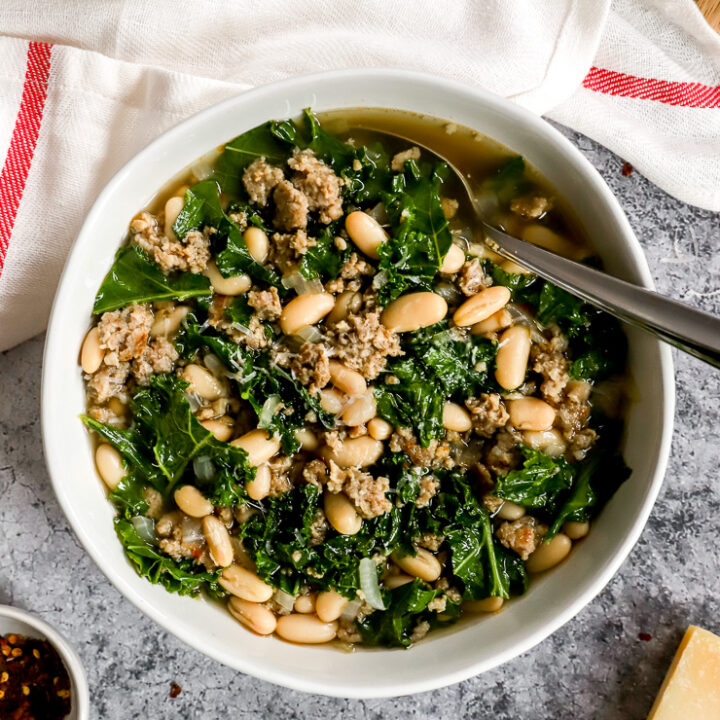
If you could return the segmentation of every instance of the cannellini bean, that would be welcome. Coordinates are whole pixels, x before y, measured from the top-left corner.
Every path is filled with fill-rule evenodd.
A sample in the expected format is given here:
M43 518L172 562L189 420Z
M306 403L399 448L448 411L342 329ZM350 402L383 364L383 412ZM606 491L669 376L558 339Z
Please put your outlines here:
M444 404L443 411L443 425L446 429L458 432L465 432L471 429L472 425L472 421L468 412L458 404L449 401Z
M191 485L186 485L174 491L174 496L175 502L180 510L190 517L201 518L211 514L213 511L213 505L197 488Z
M567 397L571 398L580 403L585 402L589 399L592 389L592 385L590 382L583 380L571 380L566 387L566 391Z
M310 451L311 452L317 449L319 445L319 440L313 431L308 428L300 428L295 431L295 437L300 444L302 450Z
M189 364L182 370L182 377L189 385L187 392L194 393L206 400L216 400L224 395L223 387L219 380L207 369L197 364Z
M284 334L293 335L303 328L315 324L328 314L333 308L336 302L332 294L322 292L320 293L309 293L297 296L285 305L280 316L280 325Z
M255 564L251 557L245 548L241 539L231 535L231 543L233 548L234 562L243 567L254 572L256 568Z
M588 534L590 525L587 521L582 522L576 521L570 521L565 523L564 522L562 529L564 534L568 536L572 540L577 540L583 538Z
M228 603L228 608L230 613L234 618L257 634L262 635L270 635L275 631L277 624L277 619L273 612L266 607L260 604L246 601L236 597L231 597Z
M389 438L394 428L388 422L381 418L375 417L369 421L367 426L370 436L374 439L380 441Z
M360 293L353 291L346 291L338 295L335 305L324 321L329 325L333 325L342 320L346 319L349 314L357 312L360 308L362 303L362 299Z
M471 612L477 612L490 613L499 611L502 607L505 601L500 597L492 596L481 600L473 601L465 601L462 606L464 610Z
M458 245L452 244L445 257L439 271L444 274L453 274L459 271L465 261L465 254L461 248Z
M515 274L529 275L533 274L531 270L511 260L507 259L500 264L500 268L506 273Z
M502 308L484 320L472 325L471 330L471 334L476 335L482 335L500 330L510 326L514 320L508 309Z
M378 250L379 246L388 239L385 231L382 227L373 217L362 211L354 211L347 216L345 220L345 228L349 236L356 246L366 255L371 258L376 259L379 257Z
M221 586L228 592L242 599L252 602L264 602L270 599L274 592L274 588L261 580L256 573L240 565L233 563L224 568L218 581Z
M505 500L501 506L497 513L497 517L503 520L513 521L523 517L526 513L526 509L522 506L507 500Z
M341 615L345 607L348 604L349 600L333 590L329 591L320 592L317 596L315 604L315 611L319 619L324 622L331 622L338 619Z
M203 271L203 274L208 277L215 292L222 295L233 296L239 295L244 293L251 287L252 282L249 276L245 274L227 277L222 276L217 267L214 260L211 260Z
M325 388L320 391L320 404L323 410L330 413L335 414L340 413L345 406L347 401L345 395L335 388Z
M413 331L435 324L444 318L447 312L447 303L444 298L434 292L418 292L404 295L390 303L384 310L381 316L381 321L385 327L398 333Z
M325 445L319 453L327 460L332 460L340 466L345 468L354 467L365 467L373 464L381 457L383 450L382 443L368 436L362 436L357 438L349 438L344 440L336 450Z
M316 593L311 593L304 595L300 595L295 599L294 606L295 611L302 614L310 614L315 612L316 598Z
M442 571L442 567L438 559L430 552L423 548L419 548L416 555L407 555L403 556L396 552L391 555L392 560L403 570L412 576L417 577L427 582L433 582L439 578Z
M482 290L462 303L453 316L454 324L461 327L473 325L485 320L502 308L509 302L511 294L507 287L497 285Z
M383 584L386 588L391 590L406 584L412 582L414 578L412 576L404 574L396 574L388 577L384 579Z
M581 252L579 248L565 238L559 235L543 225L535 224L524 227L521 236L522 239L528 242L566 257L574 258L578 258Z
M339 533L345 535L354 535L362 528L362 519L356 510L352 502L342 493L332 493L326 490L324 494L324 509L326 517L334 529Z
M190 308L186 306L181 305L176 307L163 309L156 313L150 331L150 336L155 337L166 337L172 335L178 331L182 322L188 313Z
M203 518L202 525L203 532L212 558L218 566L223 567L230 565L233 560L234 555L229 533L221 520L213 515L208 515Z
M233 440L230 444L236 447L240 447L246 451L248 455L248 462L252 465L257 467L264 463L277 453L280 447L280 440L271 437L268 432L262 429L255 429Z
M80 362L82 370L86 373L91 374L95 373L101 366L105 354L105 350L100 345L99 335L97 326L89 330L84 339L82 344L80 356Z
M496 365L495 378L501 387L507 390L513 390L523 383L527 368L531 344L529 328L521 326L513 326L504 331L500 339L496 359Z
M166 237L172 240L177 239L173 230L172 227L182 210L184 203L183 198L175 196L167 200L165 204L164 211L165 216L164 223L164 233Z
M569 553L573 543L567 535L559 533L548 542L542 541L526 562L526 568L529 573L539 573L547 570L559 564Z
M248 480L245 484L246 491L251 499L258 501L263 499L269 495L271 487L272 476L269 467L263 464L257 467L255 476L252 480Z
M269 250L269 242L267 234L260 228L253 226L246 229L242 236L250 254L257 263L263 264L267 258Z
M521 398L508 400L508 408L510 420L510 424L519 430L542 431L551 429L556 415L555 409L546 402L538 398L530 397L525 397Z
M356 427L364 424L375 417L377 408L374 394L371 387L362 395L353 400L345 409L342 415L342 419L345 424L351 427Z
M121 454L111 445L107 443L102 443L97 446L95 453L95 461L98 472L102 480L111 491L115 488L127 473Z
M359 373L334 360L330 360L329 365L330 379L334 386L349 395L359 395L365 393L367 389L367 384L363 376Z
M555 429L544 431L524 431L523 436L524 443L536 450L539 450L553 457L557 457L561 455L566 451L567 445L560 432Z
M283 639L291 642L303 644L317 644L329 642L335 638L337 634L338 625L337 621L329 622L324 622L315 615L309 615L293 613L278 618L275 632Z
M212 433L217 440L221 442L227 442L231 437L233 433L234 423L232 419L228 417L224 417L224 418L201 421L201 425L207 430Z

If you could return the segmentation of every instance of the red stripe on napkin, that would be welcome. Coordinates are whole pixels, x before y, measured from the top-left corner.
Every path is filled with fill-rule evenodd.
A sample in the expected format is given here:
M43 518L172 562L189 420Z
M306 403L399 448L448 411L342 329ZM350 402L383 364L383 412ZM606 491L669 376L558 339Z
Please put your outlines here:
M720 86L709 86L698 83L678 82L643 78L595 67L593 67L583 81L583 86L590 90L612 95L656 101L671 105L698 108L720 108Z
M21 102L7 155L0 176L0 276L3 269L10 239L32 161L39 133L46 97L50 70L52 45L47 43L29 42L26 71Z

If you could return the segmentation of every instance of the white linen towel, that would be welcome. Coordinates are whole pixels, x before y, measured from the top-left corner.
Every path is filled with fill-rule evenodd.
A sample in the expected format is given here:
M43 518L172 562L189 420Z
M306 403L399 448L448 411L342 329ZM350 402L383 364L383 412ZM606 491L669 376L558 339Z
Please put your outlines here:
M100 3L84 0L2 1L0 14L0 351L44 330L57 281L68 250L94 198L113 173L151 139L192 113L249 87L296 74L350 67L396 67L431 72L482 86L582 132L608 146L668 192L689 203L720 211L720 42L691 0L549 0L455 0L451 2L376 0L361 3L301 0L240 0L224 4L209 0L116 0Z

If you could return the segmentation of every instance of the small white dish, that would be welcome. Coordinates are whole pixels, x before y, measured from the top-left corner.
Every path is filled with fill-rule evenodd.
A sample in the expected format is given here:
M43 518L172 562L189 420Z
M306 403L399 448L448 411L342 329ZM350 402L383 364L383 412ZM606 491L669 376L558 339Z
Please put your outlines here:
M169 179L209 151L264 121L298 116L308 105L317 111L357 107L387 107L435 116L475 129L523 155L566 198L609 272L649 288L653 282L641 248L618 203L595 169L569 141L540 118L498 96L442 78L394 70L350 70L296 78L251 90L191 117L153 142L123 167L98 196L71 251L56 296L47 334L42 385L42 425L46 460L57 498L82 544L119 591L157 623L193 647L238 670L272 682L308 692L356 698L386 697L425 691L455 683L499 665L534 646L574 616L596 596L622 564L641 533L661 485L669 455L674 409L674 385L670 348L638 331L628 331L630 369L634 378L636 398L628 414L623 452L634 472L601 513L588 536L562 565L533 581L527 594L508 603L500 614L468 620L446 630L434 632L411 650L361 649L349 655L332 646L306 647L253 635L236 622L222 604L173 595L139 577L128 562L113 529L113 509L96 474L90 439L78 416L85 408L84 387L78 363L79 348L90 323L93 300L133 217Z
M75 651L64 637L50 625L28 612L10 606L0 605L0 636L6 636L12 633L28 637L47 640L57 651L68 672L71 682L71 710L64 720L86 720L90 717L89 710L89 698L88 687L84 669L79 657Z

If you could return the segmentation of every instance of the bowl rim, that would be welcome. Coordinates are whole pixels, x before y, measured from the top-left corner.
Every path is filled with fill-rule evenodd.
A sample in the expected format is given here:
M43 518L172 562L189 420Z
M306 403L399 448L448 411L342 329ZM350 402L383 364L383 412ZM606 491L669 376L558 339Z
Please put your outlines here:
M52 465L62 458L53 456L50 445L52 410L45 391L49 372L49 359L63 341L53 333L56 317L61 309L61 299L71 279L68 270L79 247L78 241L97 220L103 206L129 174L133 174L149 155L165 146L172 146L193 130L201 129L208 118L232 108L236 102L262 101L266 95L273 95L301 83L374 80L379 82L390 79L412 83L439 84L466 99L472 99L487 108L497 108L534 133L540 142L561 145L594 194L600 196L612 211L621 231L642 285L653 290L654 283L643 251L620 204L595 168L579 149L541 117L514 103L485 89L423 72L378 68L339 70L300 75L240 92L185 119L150 142L119 169L101 190L87 214L67 257L52 306L44 350L41 395L41 422L44 453L49 476L59 503L79 541L99 568L124 597L165 630L196 650L232 668L269 682L296 690L330 696L349 698L392 697L437 689L462 681L498 666L529 650L570 620L602 590L624 562L643 530L663 482L670 452L675 406L675 387L671 348L655 340L659 361L662 426L655 459L648 472L651 478L632 526L616 552L572 602L543 625L489 659L477 661L453 672L438 673L433 679L402 680L389 687L359 690L350 681L329 686L307 676L301 678L264 667L255 667L252 659L234 656L207 648L190 633L172 626L160 610L140 592L127 585L124 579L104 562L100 550L73 511L70 498Z
M29 625L47 640L56 649L68 672L74 691L72 709L76 714L77 720L86 720L89 716L89 690L84 667L76 651L65 637L55 628L32 613L9 605L0 604L0 617L7 618Z

